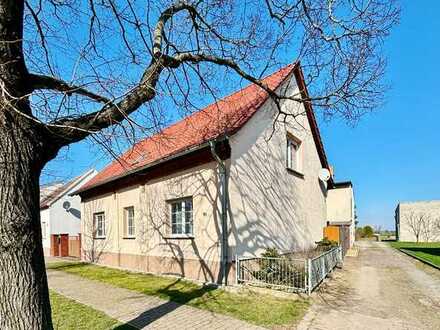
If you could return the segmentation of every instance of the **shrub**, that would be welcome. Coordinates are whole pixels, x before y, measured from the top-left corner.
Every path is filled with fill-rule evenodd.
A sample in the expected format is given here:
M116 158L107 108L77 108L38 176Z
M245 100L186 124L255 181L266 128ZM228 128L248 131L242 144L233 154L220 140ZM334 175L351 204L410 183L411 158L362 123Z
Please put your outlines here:
M260 256L264 257L275 258L279 258L282 256L276 248L266 248L266 251Z
M339 245L338 242L330 240L329 239L325 237L320 241L316 242L318 251L319 250L325 250L323 251L329 250L334 247L336 247Z
M252 275L258 280L266 283L269 285L278 285L287 286L302 287L305 279L305 270L303 264L299 265L289 260L288 256L280 254L276 248L267 248L265 252L260 255L264 258L280 258L278 259L266 259L259 263L259 270L252 271Z
M363 237L365 237L369 238L373 236L374 235L374 231L372 227L368 225L364 227L363 228Z

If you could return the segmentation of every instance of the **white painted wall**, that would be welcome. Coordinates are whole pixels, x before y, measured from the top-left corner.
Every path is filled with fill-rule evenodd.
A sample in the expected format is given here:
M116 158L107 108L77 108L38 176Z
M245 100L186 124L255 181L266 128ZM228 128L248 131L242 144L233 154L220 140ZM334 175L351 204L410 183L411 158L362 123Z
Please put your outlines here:
M45 236L42 240L44 249L50 249L50 211L49 209L45 209L40 212L40 216L41 222L42 232L45 232Z
M355 240L355 203L353 189L352 187L340 187L342 188L329 189L327 197L327 220L331 223L350 223L350 244L352 245Z
M78 189L94 177L98 172L94 170L83 177L73 186L63 193L63 196L50 206L50 207L40 211L40 216L42 225L44 224L46 228L46 238L42 240L46 255L50 246L50 236L56 234L67 234L75 236L81 233L81 200L79 196L68 196L73 192ZM70 202L70 208L67 212L63 207L64 202Z
M230 241L231 255L260 255L267 247L275 247L282 251L287 251L311 248L316 241L321 240L326 222L326 186L318 178L319 171L322 167L303 105L290 101L283 102L282 108L285 112L298 115L295 119L291 117L287 119L287 123L277 122L274 129L274 121L277 110L275 104L269 100L230 141L232 152L230 164L230 175L229 186L231 211L229 221L232 227ZM286 169L286 146L288 132L301 141L302 177ZM286 88L288 96L299 92L294 77L280 88Z
M412 216L418 219L420 219L420 215L424 215L425 219L420 222L421 230L421 234L418 241L440 241L440 200L435 200L433 201L403 202L398 205L396 212L396 227L399 226L398 241L416 241L416 237L408 222ZM418 224L419 220L415 221Z

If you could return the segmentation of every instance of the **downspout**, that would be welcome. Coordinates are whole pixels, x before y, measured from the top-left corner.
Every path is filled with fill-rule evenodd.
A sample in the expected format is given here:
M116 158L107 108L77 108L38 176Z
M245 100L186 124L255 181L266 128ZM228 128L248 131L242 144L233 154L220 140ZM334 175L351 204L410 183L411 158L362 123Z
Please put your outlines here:
M223 160L217 155L215 148L217 141L209 141L210 146L212 155L218 164L219 168L219 178L220 192L221 212L220 216L221 222L221 265L222 281L222 285L227 285L227 277L228 255L228 228L227 224L228 200L227 172L226 166Z

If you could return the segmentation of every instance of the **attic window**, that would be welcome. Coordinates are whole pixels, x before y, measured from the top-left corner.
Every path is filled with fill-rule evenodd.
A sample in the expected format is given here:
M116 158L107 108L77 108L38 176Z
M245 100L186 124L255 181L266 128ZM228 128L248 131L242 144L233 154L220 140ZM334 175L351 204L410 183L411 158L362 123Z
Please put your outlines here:
M286 158L286 167L289 169L300 173L302 169L301 162L301 141L298 139L294 137L289 134L290 135L287 135Z

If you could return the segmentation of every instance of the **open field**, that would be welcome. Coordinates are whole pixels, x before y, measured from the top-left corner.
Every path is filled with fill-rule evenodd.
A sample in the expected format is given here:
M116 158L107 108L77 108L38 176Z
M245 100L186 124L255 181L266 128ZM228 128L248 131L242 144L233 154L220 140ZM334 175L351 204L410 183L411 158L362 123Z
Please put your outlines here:
M425 243L407 242L390 242L391 246L397 249L403 250L412 256L416 258L421 260L426 261L440 267L440 242Z
M182 279L125 271L83 263L60 262L48 264L48 268L69 273L115 286L135 291L146 295L155 296L163 299L222 314L228 315L235 318L258 325L269 327L284 325L292 325L302 318L309 305L309 301L301 298L295 299L285 299L254 292L234 293L213 287L199 285Z

